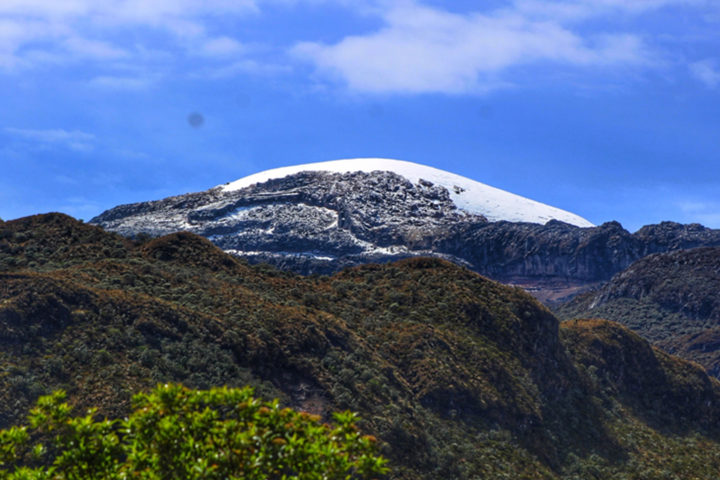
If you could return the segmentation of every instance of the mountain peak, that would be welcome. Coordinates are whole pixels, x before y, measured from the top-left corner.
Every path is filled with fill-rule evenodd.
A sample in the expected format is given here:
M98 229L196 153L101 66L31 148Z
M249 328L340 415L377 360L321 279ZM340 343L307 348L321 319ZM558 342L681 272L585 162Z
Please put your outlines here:
M375 158L357 158L296 165L267 170L242 178L218 187L225 192L237 191L259 183L263 183L269 180L282 178L302 172L316 171L338 173L388 171L399 175L414 184L427 182L447 189L451 199L457 208L466 212L483 216L490 221L500 221L523 222L543 224L551 220L557 220L581 227L590 227L594 226L591 222L573 213L532 200L482 183L456 174L432 167L402 160Z

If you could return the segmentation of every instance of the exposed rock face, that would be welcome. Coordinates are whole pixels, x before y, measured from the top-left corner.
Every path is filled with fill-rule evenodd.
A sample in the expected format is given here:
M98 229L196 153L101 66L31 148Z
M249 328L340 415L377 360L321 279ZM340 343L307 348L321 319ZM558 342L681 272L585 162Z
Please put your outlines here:
M718 231L707 228L697 223L685 225L673 222L664 222L654 225L646 225L633 235L643 243L644 248L643 255L655 253L713 245L717 244Z
M649 255L639 260L615 276L601 288L594 292L581 296L559 309L558 314L562 319L600 317L623 323L669 352L700 363L714 376L720 377L720 291L720 247L703 247ZM674 224L655 226L664 231L675 230L687 231ZM674 239L673 242L689 241Z
M257 261L264 261L305 273L327 273L351 265L421 255L443 256L461 264L468 263L436 249L438 242L452 234L457 225L472 225L488 223L484 217L457 210L446 189L426 181L415 184L392 172L344 173L304 172L281 179L272 180L237 191L225 192L217 188L204 192L178 196L158 201L119 206L90 221L129 237L143 233L155 236L185 230L205 236L226 251Z
M498 222L489 224L470 226L443 248L465 258L480 271L494 278L507 279L522 277L566 278L591 282L605 279L641 256L643 249L640 242L617 222L610 222L597 227L581 228L552 220L544 225L521 223Z
M159 200L115 207L90 221L105 228L129 236L145 233L154 236L185 230L207 237L224 250L255 262L266 262L302 273L330 273L348 266L371 262L381 262L413 256L432 256L444 258L496 279L533 288L539 286L555 292L539 298L548 300L607 279L646 254L703 245L720 245L720 232L697 225L682 225L668 222L645 227L633 235L615 221L595 227L583 228L554 220L544 225L529 223L489 222L482 216L459 210L452 201L447 189L422 180L414 184L396 173L375 171L371 173L304 172L254 185L235 191L224 191L220 188Z

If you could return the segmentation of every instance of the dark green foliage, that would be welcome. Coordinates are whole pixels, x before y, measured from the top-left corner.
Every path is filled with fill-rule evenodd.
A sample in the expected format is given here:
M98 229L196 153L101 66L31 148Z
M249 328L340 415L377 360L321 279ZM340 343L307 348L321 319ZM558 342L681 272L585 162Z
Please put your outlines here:
M28 418L28 425L0 431L0 479L125 479L129 477L151 480L195 479L298 480L332 480L369 479L386 473L385 460L375 455L375 437L361 435L355 425L356 415L350 412L334 413L335 427L320 422L320 417L279 407L278 402L263 402L254 398L250 388L238 389L216 388L203 391L192 391L177 385L163 385L151 392L134 395L132 413L123 420L96 419L94 408L81 418L73 416L62 391L40 398Z
M98 413L119 419L130 412L132 393L162 382L181 382L191 388L252 385L263 398L279 398L281 404L329 419L332 411L350 409L362 413L361 429L378 437L381 450L393 463L393 479L546 478L664 478L653 474L688 467L688 478L715 479L705 468L720 456L720 427L693 413L693 405L710 402L705 413L715 415L720 401L720 387L682 363L672 363L641 341L630 341L622 361L618 361L613 337L593 328L579 336L559 331L558 321L550 312L520 289L508 288L449 263L430 259L414 259L383 266L363 266L328 277L300 277L265 266L250 266L219 251L206 240L185 233L134 243L58 215L4 223L1 227L14 235L6 248L15 252L16 265L0 271L0 421L4 427L19 422L36 397L62 387L75 408L99 407ZM657 388L634 389L623 381L648 372L634 369L650 360ZM31 257L37 266L30 268L26 249L37 251L46 238L57 238L58 249ZM590 350L575 345L600 346L589 360L582 353ZM673 456L675 466L657 461L665 454Z

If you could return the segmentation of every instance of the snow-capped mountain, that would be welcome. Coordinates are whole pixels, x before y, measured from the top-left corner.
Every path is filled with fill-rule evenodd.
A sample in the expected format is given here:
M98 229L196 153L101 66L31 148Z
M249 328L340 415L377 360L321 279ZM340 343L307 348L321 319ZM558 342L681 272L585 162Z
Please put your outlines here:
M574 214L515 195L449 172L409 162L384 159L352 159L292 166L264 171L203 192L183 195L162 200L115 207L91 221L109 230L132 236L143 233L154 236L185 230L205 236L226 251L257 261L265 261L304 272L336 270L348 265L419 255L441 256L468 266L473 264L440 245L473 226L502 221L542 224L554 219L574 227L591 227L590 222Z
M438 169L396 160L358 159L301 165L269 170L198 193L191 193L154 201L117 206L90 221L105 228L131 237L142 233L157 236L184 230L205 236L222 249L253 262L265 262L302 273L330 273L349 266L372 262L382 262L413 256L436 256L458 263L497 280L543 289L558 297L609 278L646 254L705 245L720 245L720 232L695 225L665 223L630 234L614 221L595 227L579 216Z
M219 187L224 191L230 192L244 189L251 185L308 171L340 173L385 171L394 173L415 184L426 182L445 188L456 207L464 211L483 216L492 222L497 221L524 222L544 224L551 220L557 220L581 227L593 227L592 223L577 215L458 175L432 167L405 161L377 158L358 158L314 163L271 169L245 177Z

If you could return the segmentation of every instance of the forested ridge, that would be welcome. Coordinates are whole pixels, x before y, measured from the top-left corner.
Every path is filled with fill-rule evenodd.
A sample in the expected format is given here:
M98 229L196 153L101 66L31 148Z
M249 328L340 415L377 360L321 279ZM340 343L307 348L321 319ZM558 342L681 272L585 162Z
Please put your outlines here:
M100 414L119 419L129 411L131 395L169 381L195 388L254 386L257 395L328 419L332 411L350 409L361 414L360 429L379 438L381 452L390 459L391 478L636 479L716 479L720 466L720 382L707 376L701 367L661 352L621 325L601 320L580 320L561 323L543 306L520 289L507 287L443 260L416 258L390 264L355 267L330 276L303 277L266 266L251 266L222 252L203 238L184 232L148 240L129 240L56 213L0 223L0 427L20 423L37 397L62 387L75 409L98 405Z

